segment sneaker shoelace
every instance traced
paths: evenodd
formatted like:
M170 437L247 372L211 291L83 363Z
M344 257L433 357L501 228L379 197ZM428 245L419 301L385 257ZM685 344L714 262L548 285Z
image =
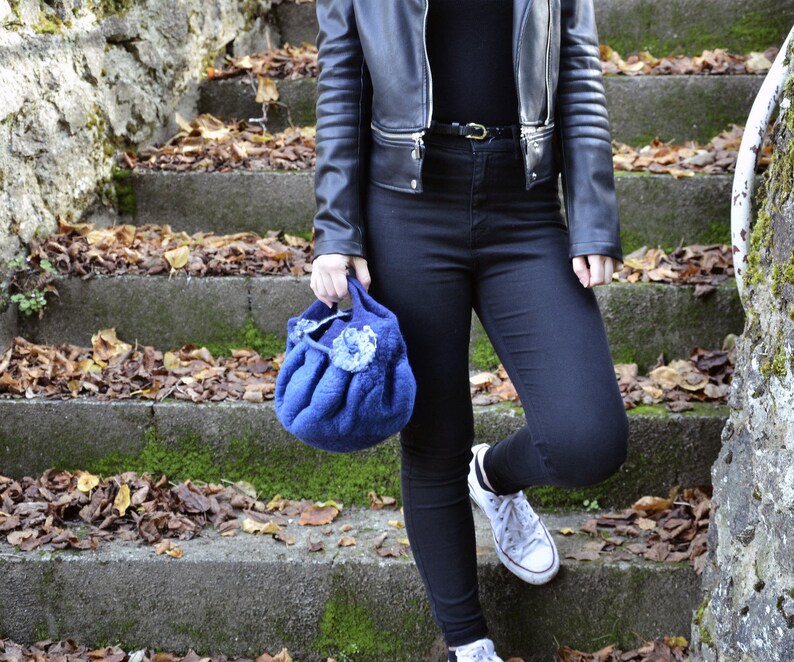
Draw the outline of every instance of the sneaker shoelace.
M468 645L457 648L456 656L460 662L489 662L502 661L494 652L493 642L489 639L483 639Z
M496 508L497 519L494 525L498 539L503 542L506 550L515 550L521 556L525 555L536 542L544 538L544 533L540 523L540 519L531 507L523 494L520 492L513 495L488 497Z

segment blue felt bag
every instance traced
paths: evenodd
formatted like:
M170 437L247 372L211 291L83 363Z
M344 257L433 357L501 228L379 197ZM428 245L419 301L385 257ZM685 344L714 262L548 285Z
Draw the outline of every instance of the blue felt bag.
M407 423L412 413L416 391L416 382L407 358L406 347L395 315L373 299L355 277L348 275L348 288L353 306L341 311L335 303L331 309L318 299L299 316L288 320L286 354L276 380L275 408L278 419L287 430L305 443L328 451L349 452L371 447L401 430Z

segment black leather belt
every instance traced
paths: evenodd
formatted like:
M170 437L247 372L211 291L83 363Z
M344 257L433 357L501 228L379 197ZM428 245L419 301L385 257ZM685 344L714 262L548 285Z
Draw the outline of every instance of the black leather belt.
M486 138L501 138L518 136L521 128L517 125L509 125L488 127L477 123L458 124L460 123L449 124L438 122L433 119L427 133L434 134L461 136L476 140L482 140Z

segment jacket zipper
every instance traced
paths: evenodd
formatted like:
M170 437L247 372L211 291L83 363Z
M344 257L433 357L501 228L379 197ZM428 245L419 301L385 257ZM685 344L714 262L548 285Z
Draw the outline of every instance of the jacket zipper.
M429 56L427 48L426 32L429 7L429 0L425 0L425 10L423 28L423 43L426 66L429 84L428 95L428 112L426 124L426 128L429 128L431 124L433 107L433 99L432 94L433 90L432 77L432 72L430 67Z
M404 140L408 138L412 139L414 143L414 148L412 152L413 159L419 159L420 157L423 146L422 137L424 133L424 130L408 133L386 132L371 123L371 128L382 136L399 140Z
M408 134L402 133L386 132L371 124L371 128L386 138L405 139L407 136L411 138L414 144L412 152L412 156L416 161L422 157L424 150L423 135L431 125L433 104L433 95L432 74L430 66L426 37L427 21L429 9L429 0L425 0L425 9L423 19L423 31L422 36L424 55L428 79L428 111L425 125L425 129Z
M523 140L525 152L528 154L529 148L529 143L531 136L547 126L549 124L551 113L551 97L550 64L551 31L552 25L551 0L547 0L548 13L547 34L544 73L544 81L546 90L547 113L543 125L536 126L530 125L525 125L521 127L521 136ZM533 141L533 148L538 149L540 145L535 141Z
M551 108L551 86L549 66L550 58L551 37L552 21L551 0L548 0L547 4L548 12L547 37L546 49L545 66L546 98L547 96L547 113L544 125L548 124L550 120Z

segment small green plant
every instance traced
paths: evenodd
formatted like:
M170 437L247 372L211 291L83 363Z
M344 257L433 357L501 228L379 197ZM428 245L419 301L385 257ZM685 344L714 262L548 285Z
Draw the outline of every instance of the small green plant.
M51 261L45 258L33 260L30 255L26 257L19 256L9 261L12 276L10 287L11 293L10 300L17 305L20 311L29 316L37 313L40 318L47 303L46 292L58 292L52 281L53 277L57 272Z
M594 511L600 509L599 503L598 503L597 499L586 499L582 502L584 506L587 511Z
M46 300L44 291L37 289L22 293L17 293L11 296L11 301L17 304L20 311L27 315L31 315L40 311L46 306Z
M350 643L343 649L338 653L337 657L340 662L354 662L355 658L351 656L355 655L360 652L357 643Z

